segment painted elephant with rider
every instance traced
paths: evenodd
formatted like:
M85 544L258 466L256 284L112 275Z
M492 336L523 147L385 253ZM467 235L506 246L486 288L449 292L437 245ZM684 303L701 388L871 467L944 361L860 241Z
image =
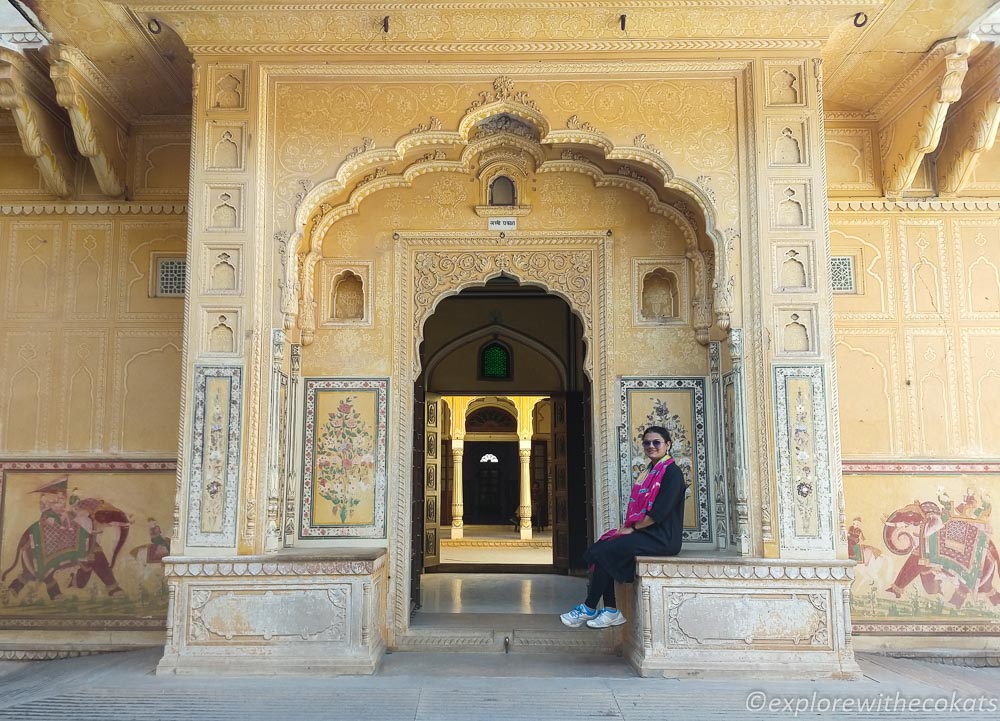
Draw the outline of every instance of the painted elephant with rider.
M951 580L957 586L948 601L954 608L962 608L970 593L984 593L992 605L1000 605L1000 591L995 584L1000 578L1000 555L990 535L987 512L985 517L953 515L953 509L945 502L940 504L930 501L916 501L895 511L886 519L883 536L886 547L892 552L907 557L888 591L899 598L908 585L918 578L927 594L943 594L941 579Z
M0 582L6 582L7 576L20 565L20 574L10 583L9 590L16 596L29 582L42 582L50 599L55 599L63 593L54 575L59 571L70 570L69 587L85 588L94 574L105 586L110 597L123 593L114 575L114 566L129 534L131 522L126 512L100 499L92 498L66 498L65 490L43 494L40 503L41 511L40 518L22 533L16 545L14 561L0 577ZM114 545L110 561L100 543L100 535L109 528L114 531Z

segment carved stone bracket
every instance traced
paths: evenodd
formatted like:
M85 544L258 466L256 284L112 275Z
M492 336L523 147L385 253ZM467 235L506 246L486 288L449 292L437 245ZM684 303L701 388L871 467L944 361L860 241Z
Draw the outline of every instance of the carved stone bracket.
M968 100L964 98L950 112L946 121L947 132L937 157L937 171L938 195L945 197L952 197L961 193L971 179L977 163L981 156L993 147L1000 124L1000 72L995 53L986 83L977 88L973 88L965 92Z
M88 68L81 64L76 53L68 52L62 47L57 46L52 49L50 75L55 88L57 101L69 114L77 146L81 154L89 159L102 192L111 197L121 197L125 192L125 182L127 143L129 120L120 114L114 103L104 96L99 87L89 76Z
M58 115L58 109L51 83L27 61L25 57L10 49L0 47L0 107L11 111L25 152L29 156L36 159L36 163L46 187L57 196L64 198L71 196L74 167L72 152L65 139L65 127Z
M880 118L879 129L880 149L883 166L884 195L891 198L900 196L906 191L914 179L924 156L937 148L949 106L961 97L963 81L968 70L968 58L980 41L969 36L941 42L934 47L913 73L904 80L900 87L906 91L889 96L896 98L892 105L880 104L876 111Z

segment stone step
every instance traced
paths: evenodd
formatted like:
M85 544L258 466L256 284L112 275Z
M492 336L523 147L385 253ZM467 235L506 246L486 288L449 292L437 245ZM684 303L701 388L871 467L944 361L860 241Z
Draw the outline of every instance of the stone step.
M427 651L552 654L569 653L611 655L619 652L627 625L610 629L566 628L554 614L451 614L417 613L409 630L398 642L398 651Z

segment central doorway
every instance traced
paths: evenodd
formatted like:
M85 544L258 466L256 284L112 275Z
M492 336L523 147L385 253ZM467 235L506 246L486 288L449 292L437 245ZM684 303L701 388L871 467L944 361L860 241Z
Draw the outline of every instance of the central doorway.
M592 420L589 379L584 372L584 346L582 324L565 300L540 288L503 275L443 300L426 322L420 351L421 371L414 385L413 538L411 609L423 606L421 579L427 574L437 606L441 604L441 574L448 574L446 587L458 593L483 574L500 574L520 590L510 598L510 613L523 605L524 584L544 573L565 575L583 571L582 554L590 540L593 516ZM461 599L446 599L444 603L462 606Z

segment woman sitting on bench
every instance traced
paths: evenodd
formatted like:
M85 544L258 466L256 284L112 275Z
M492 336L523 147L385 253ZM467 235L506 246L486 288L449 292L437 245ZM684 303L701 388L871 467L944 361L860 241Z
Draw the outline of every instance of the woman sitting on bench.
M628 583L634 580L637 556L676 556L682 547L683 511L686 488L683 473L669 454L671 439L667 430L659 426L649 426L643 434L642 447L650 463L633 485L623 528L608 531L585 552L584 560L591 564L591 574L586 601L559 617L564 625L576 628L585 624L592 628L604 628L624 624L626 619L617 609L615 597L615 582ZM604 606L600 611L596 608L603 597Z

